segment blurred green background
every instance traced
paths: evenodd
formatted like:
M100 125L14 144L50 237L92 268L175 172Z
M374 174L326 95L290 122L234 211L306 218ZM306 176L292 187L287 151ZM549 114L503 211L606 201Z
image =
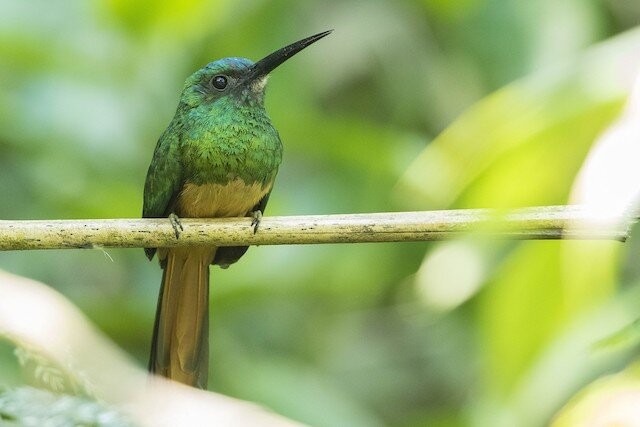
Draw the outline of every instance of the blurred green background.
M269 83L266 106L285 144L285 158L266 214L315 214L479 207L508 207L566 203L574 179L593 141L619 114L630 89L640 45L640 4L632 0L498 0L252 1L0 0L0 219L111 218L140 216L144 177L157 139L172 117L184 79L207 62L227 55L256 59L294 40L333 27L334 33L273 73ZM429 243L256 247L229 270L212 269L212 390L261 403L286 416L317 426L543 426L579 389L607 373L621 371L635 359L637 340L602 349L595 344L635 320L640 304L638 242L504 242L468 236L454 241ZM148 263L141 250L0 252L0 268L43 281L58 289L143 366L147 356L161 272L156 262ZM15 386L23 381L10 346L0 347L0 385Z

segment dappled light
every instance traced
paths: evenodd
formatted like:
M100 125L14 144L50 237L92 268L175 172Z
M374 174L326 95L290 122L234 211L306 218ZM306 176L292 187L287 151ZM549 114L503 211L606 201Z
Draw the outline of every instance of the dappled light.
M611 217L619 217L623 215L637 215L637 206L640 195L640 169L636 161L640 156L640 73L634 87L619 118L612 123L595 142L578 174L571 198L572 202L586 206L593 212L594 216Z
M435 310L450 310L464 302L470 297L476 293L486 279L486 263L484 259L483 247L474 245L473 241L454 241L439 246L425 258L416 275L416 293L421 298L425 305Z

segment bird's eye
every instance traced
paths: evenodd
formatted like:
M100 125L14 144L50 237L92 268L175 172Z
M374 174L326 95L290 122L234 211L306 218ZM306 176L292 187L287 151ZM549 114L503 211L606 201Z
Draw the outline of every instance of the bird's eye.
M211 81L211 85L217 90L221 90L225 89L228 83L228 78L222 75L218 75L213 77Z

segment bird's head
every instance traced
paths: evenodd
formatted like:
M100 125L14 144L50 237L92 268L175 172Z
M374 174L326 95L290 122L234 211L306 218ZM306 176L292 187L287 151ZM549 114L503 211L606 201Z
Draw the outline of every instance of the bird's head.
M180 102L190 107L206 104L211 104L222 98L229 98L242 103L257 103L262 105L266 83L269 73L281 64L308 46L329 34L332 30L329 30L298 41L276 51L255 63L245 58L230 57L211 62L193 74L186 80Z

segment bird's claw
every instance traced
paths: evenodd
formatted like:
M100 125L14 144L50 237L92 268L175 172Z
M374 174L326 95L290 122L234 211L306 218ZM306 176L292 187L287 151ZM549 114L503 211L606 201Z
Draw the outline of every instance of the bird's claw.
M170 222L173 228L175 233L176 239L178 239L181 233L184 229L179 217L174 213L170 213L169 218Z
M252 225L254 234L257 233L258 229L259 226L263 215L261 210L257 210L252 212L251 213L252 220L251 224Z

